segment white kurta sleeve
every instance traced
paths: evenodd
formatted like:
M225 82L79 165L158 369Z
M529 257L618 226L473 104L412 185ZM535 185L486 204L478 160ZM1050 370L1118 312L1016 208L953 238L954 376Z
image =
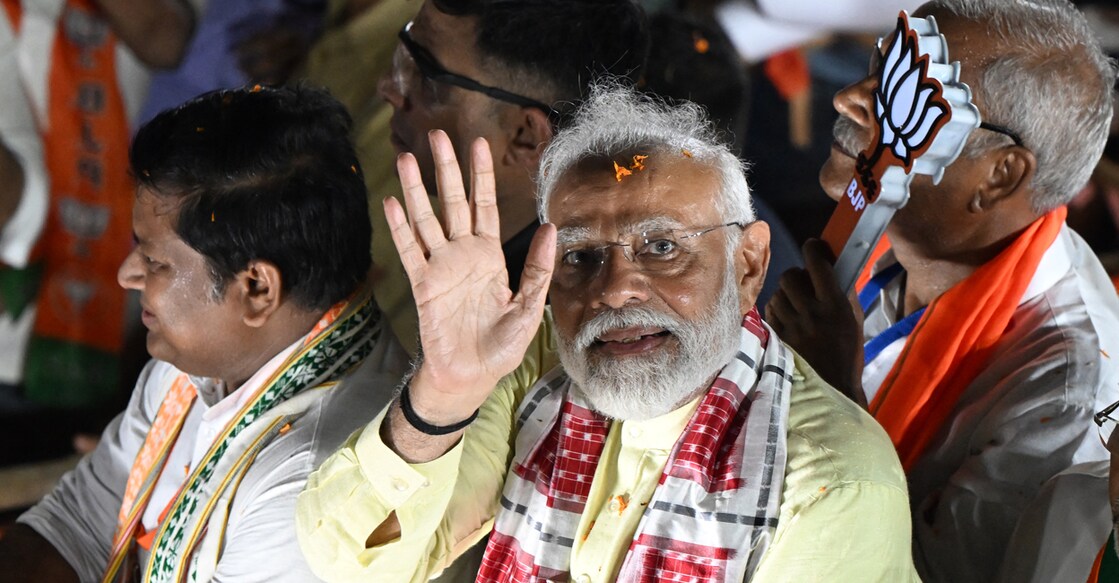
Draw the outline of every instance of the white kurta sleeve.
M152 360L143 370L126 410L115 418L104 431L98 447L81 461L75 469L65 474L56 487L35 506L19 517L18 522L28 525L49 541L76 571L81 581L98 581L105 570L129 471L149 429L166 389L164 378L171 369L170 365Z

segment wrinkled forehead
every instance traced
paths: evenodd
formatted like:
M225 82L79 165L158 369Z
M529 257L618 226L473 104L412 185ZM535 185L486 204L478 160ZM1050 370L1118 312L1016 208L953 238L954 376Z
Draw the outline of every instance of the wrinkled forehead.
M989 23L973 20L965 19L943 9L932 7L926 4L913 13L913 17L926 18L930 16L935 19L940 33L944 36L948 46L949 61L961 61L962 74L978 72L999 55L999 50L1005 50L1007 42Z
M717 207L720 185L718 171L708 163L673 152L656 152L639 148L623 151L612 156L594 155L584 157L568 169L558 181L551 194L548 207L548 220L561 229L637 232L644 230L678 228L687 225L718 220L720 214Z

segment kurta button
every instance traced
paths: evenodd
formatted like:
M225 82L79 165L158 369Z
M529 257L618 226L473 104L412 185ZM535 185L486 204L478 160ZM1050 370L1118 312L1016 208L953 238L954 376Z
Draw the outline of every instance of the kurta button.
M586 574L582 574L576 578L576 582L579 583L589 583L592 581L591 580L590 576Z
M393 478L392 485L397 491L402 492L406 491L409 487L407 482L403 479L399 478Z

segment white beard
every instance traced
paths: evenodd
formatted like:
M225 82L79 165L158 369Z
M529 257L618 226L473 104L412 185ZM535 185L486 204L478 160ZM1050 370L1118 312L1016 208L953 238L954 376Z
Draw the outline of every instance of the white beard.
M711 310L697 321L686 320L643 306L628 307L602 312L582 327L573 340L557 333L557 342L560 359L576 390L582 394L594 410L609 417L624 420L645 420L660 416L676 409L695 397L731 359L737 350L742 319L733 271L724 278L719 295ZM677 344L675 350L670 344L647 355L613 358L598 356L588 351L598 337L610 331L627 327L658 327L668 331Z

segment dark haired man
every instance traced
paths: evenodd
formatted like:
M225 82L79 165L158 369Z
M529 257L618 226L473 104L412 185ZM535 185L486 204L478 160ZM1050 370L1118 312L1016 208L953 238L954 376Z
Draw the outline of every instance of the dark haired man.
M161 115L140 130L131 149L131 169L138 182L132 221L136 245L118 271L121 286L139 291L148 349L155 359L144 370L127 409L105 430L100 445L41 502L21 517L0 546L0 572L36 581L97 580L139 576L145 581L213 580L313 581L293 536L295 498L311 470L361 421L379 394L368 385L340 378L365 360L364 383L392 383L376 370L399 374L406 359L383 328L380 315L363 284L370 265L366 194L348 135L350 119L340 104L318 89L258 89L210 93Z
M465 151L472 139L485 137L493 150L498 205L501 212L501 235L512 287L516 290L531 238L539 224L536 219L534 178L543 149L551 140L558 123L584 96L591 81L605 73L637 79L643 70L649 42L647 23L642 9L632 0L535 0L525 1L485 0L426 0L413 21L401 29L391 71L379 82L379 93L392 106L391 141L397 153L410 152L416 155L427 190L435 193L435 167L428 144L428 133L435 129L445 130L458 151ZM379 199L400 187L395 184L372 186L375 261L382 276L374 282L377 301L385 310L404 346L412 350L416 344L417 319L410 290L392 243Z

